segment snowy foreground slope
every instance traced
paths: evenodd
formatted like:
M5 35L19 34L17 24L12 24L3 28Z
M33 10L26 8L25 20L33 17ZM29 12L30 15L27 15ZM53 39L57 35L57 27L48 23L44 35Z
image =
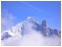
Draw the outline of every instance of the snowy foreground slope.
M61 44L61 31L60 31L56 29L52 29L49 27L48 26L45 20L42 21L41 25L39 24L38 23L35 18L29 17L25 20L26 21L21 22L14 26L13 25L11 29L9 29L2 31L1 36L1 45L6 46L60 46Z

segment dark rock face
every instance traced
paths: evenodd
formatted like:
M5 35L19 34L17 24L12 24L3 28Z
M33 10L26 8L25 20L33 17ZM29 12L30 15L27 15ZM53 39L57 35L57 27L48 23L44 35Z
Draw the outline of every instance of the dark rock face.
M5 32L2 37L1 40L4 40L6 38L13 37L7 33L9 32Z
M59 31L56 29L52 29L49 27L48 26L46 22L46 20L43 20L41 25L37 24L35 25L37 26L36 30L41 32L44 36L51 36L55 35L61 37L61 31Z
M54 34L57 35L58 35L58 33L57 29L54 29Z
M46 27L46 20L43 20L41 25L42 27Z

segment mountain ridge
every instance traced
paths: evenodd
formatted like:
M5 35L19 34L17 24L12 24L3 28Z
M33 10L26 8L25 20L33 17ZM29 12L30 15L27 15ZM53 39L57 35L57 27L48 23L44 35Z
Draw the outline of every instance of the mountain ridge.
M48 26L46 22L46 20L43 20L41 24L38 23L35 18L31 17L29 17L24 21L22 22L17 24L17 25L11 27L13 28L9 31L15 35L22 36L25 34L29 33L31 33L26 31L31 31L27 29L31 29L31 28L35 30L40 32L40 34L41 32L43 36L47 37L48 36L49 37L54 35L60 37L61 37L61 31L59 31L56 29L52 29L49 27ZM3 36L8 36L3 34L1 38L1 40L3 40L6 38ZM10 37L11 37L12 37L11 33L10 35L9 33ZM7 31L6 31L6 32L10 33ZM9 38L9 37L5 37L8 38ZM4 31L3 30L3 32L4 32ZM20 35L21 34L23 35ZM2 38L3 38L4 39L2 39Z

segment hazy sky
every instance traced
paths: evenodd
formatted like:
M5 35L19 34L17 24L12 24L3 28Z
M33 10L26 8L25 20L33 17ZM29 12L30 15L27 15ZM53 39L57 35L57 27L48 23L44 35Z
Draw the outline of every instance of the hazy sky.
M44 1L37 2L39 1L33 2L35 1L31 2L33 1L29 2L25 1L27 2L20 2L22 1L16 2L12 2L14 1L10 2L11 1L8 2L5 1L4 3L2 0L1 4L1 8L2 10L6 10L7 12L12 14L12 16L16 17L13 23L15 25L20 22L24 21L27 17L34 17L39 23L40 25L42 21L42 20L46 20L49 27L53 28L54 29L55 28L59 30L60 30L61 26L61 2L59 1L54 1L56 2L52 1L48 1L50 2L46 1L42 2ZM9 16L8 15L8 17L9 17Z

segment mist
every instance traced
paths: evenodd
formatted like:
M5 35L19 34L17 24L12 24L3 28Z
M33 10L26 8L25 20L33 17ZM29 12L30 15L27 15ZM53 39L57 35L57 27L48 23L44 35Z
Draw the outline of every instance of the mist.
M37 31L33 29L32 30L32 26L35 26L36 27L34 24L30 23L27 21L28 22L24 22L26 23L22 25L24 26L23 37L21 33L20 34L20 36L16 35L12 37L10 37L7 39L2 40L1 43L2 45L7 46L60 46L61 44L61 38L59 38L59 37L54 35L50 37L45 37L42 35L43 34L39 32L41 31ZM23 31L19 31L21 32ZM14 29L14 31L15 31L15 30Z
M2 11L1 14L1 31L7 30L7 29L12 27L13 25L14 18L15 19L17 18L11 14L13 13L10 13L5 9L0 10Z

